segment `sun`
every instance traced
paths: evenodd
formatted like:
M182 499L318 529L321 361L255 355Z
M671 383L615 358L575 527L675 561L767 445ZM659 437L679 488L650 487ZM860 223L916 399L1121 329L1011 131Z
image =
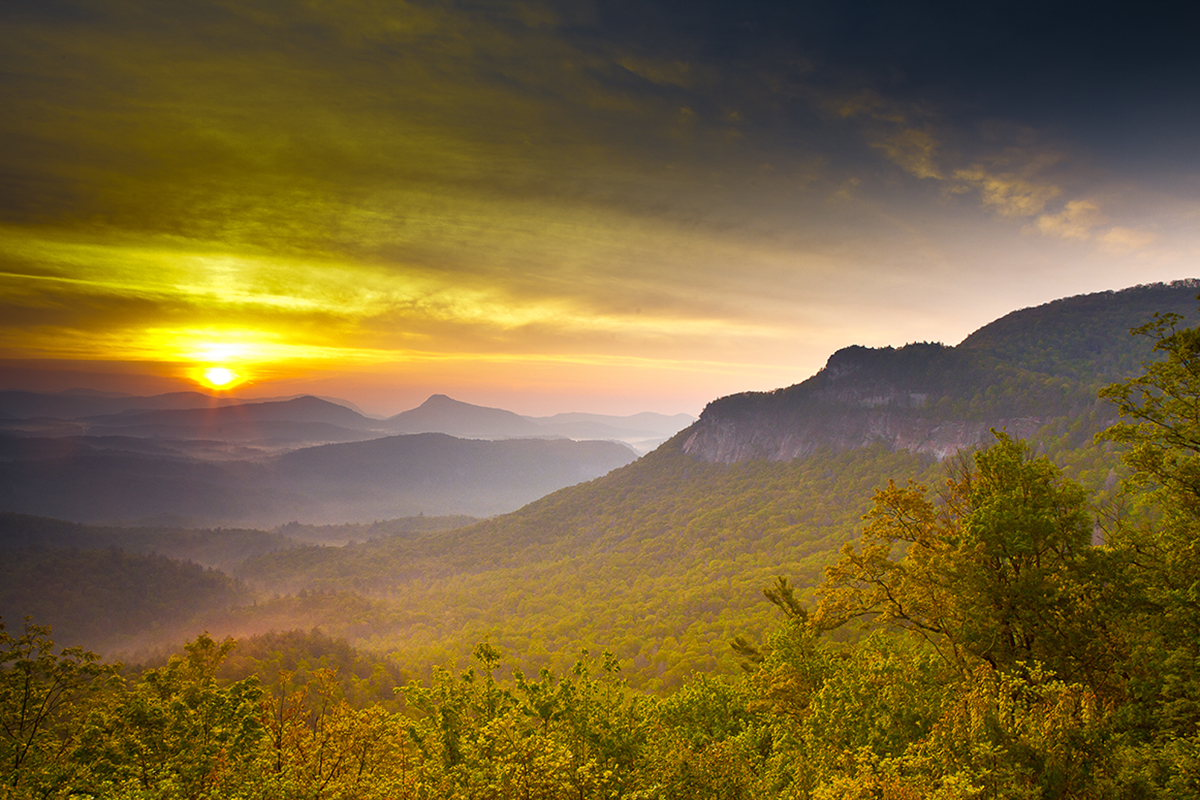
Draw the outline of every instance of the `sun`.
M226 367L220 366L213 366L205 369L202 373L203 381L213 388L220 389L228 387L234 383L239 379L239 375Z

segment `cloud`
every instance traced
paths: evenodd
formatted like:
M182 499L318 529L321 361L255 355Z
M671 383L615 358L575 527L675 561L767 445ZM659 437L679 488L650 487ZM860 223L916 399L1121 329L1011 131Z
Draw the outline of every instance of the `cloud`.
M904 124L908 116L902 104L888 98L871 88L862 88L847 92L817 93L815 102L823 112L844 119L863 117L879 121L900 124Z
M686 62L641 58L631 55L625 55L618 58L616 63L630 72L661 86L670 86L686 88L693 82L690 65Z
M935 162L939 143L932 133L926 129L907 128L892 134L880 141L874 142L871 146L882 151L890 160L914 176L924 179L941 179L942 175Z
M1102 250L1113 255L1125 255L1145 248L1157 241L1157 235L1148 231L1122 226L1113 226L1094 201L1087 200L1073 200L1066 203L1058 214L1043 214L1037 218L1036 227L1042 234L1069 240L1080 241L1095 240Z
M959 191L969 188L979 189L984 205L1005 217L1029 217L1038 214L1045 208L1046 204L1060 193L1060 188L1052 184L1042 183L1011 173L993 173L977 164L968 168L956 170L952 176L960 183Z
M1106 231L1097 238L1103 250L1116 255L1125 255L1148 247L1157 240L1156 234L1147 231L1123 227L1115 226Z
M1039 149L1034 123L999 123L984 131L987 110L939 93L937 104L893 64L893 55L847 43L830 49L799 3L796 17L769 4L734 11L700 3L686 26L659 3L177 0L168 15L144 0L62 0L0 11L0 331L5 346L49 352L56 336L70 353L133 348L138 354L169 342L258 335L322 352L697 358L711 350L732 361L766 342L786 362L795 343L859 336L864 318L893 314L893 294L880 286L920 286L930 263L944 263L938 285L974 286L973 270L1006 245L1022 248L1041 237L1026 237L1007 218L1050 237L1089 241L1111 253L1144 247L1152 235L1100 219L1096 203L1061 198L1108 197L1047 148ZM876 302L881 315L840 313L831 322L813 309ZM929 184L938 181L970 203L948 203ZM743 15L764 14L781 25L741 26ZM927 288L912 288L914 302L927 302Z
M1036 227L1044 234L1072 240L1084 240L1089 238L1095 228L1105 221L1096 203L1086 200L1073 200L1066 203L1062 211L1057 214L1044 214L1038 217Z
M883 153L890 161L916 177L939 179L943 176L935 163L940 144L929 112L917 106L890 99L869 87L850 91L826 91L811 89L805 93L818 112L830 120L846 120L859 128L858 133L870 147Z

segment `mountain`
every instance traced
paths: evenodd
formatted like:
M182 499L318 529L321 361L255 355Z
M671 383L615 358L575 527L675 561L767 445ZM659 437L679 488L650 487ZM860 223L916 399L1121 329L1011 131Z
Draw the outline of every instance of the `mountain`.
M380 423L342 405L310 396L303 396L287 400L245 403L212 407L159 410L128 410L118 414L87 417L75 420L87 434L94 436L125 436L161 440L192 441L199 440L256 443L266 446L300 446L322 443L356 441L381 436Z
M245 564L238 575L285 592L322 591L329 597L349 586L378 604L369 641L392 652L408 667L447 660L483 638L534 667L556 658L562 667L580 647L610 648L635 686L654 688L677 685L695 670L738 670L738 661L727 642L739 635L753 640L776 624L774 608L759 591L780 575L788 576L805 602L842 545L858 535L874 489L892 480L937 486L946 475L938 460L960 445L987 444L988 427L1004 423L1093 491L1100 502L1112 485L1119 454L1093 444L1092 435L1112 419L1112 409L1095 398L1096 386L1133 373L1150 352L1128 329L1148 321L1155 311L1178 311L1195 320L1195 282L1073 298L1016 313L980 330L958 347L921 343L895 349L851 347L835 353L817 377L776 392L742 394L714 401L696 423L650 454L603 477L555 492L518 510L432 539L381 539L351 548L296 549L263 555ZM304 623L353 636L335 617L304 617ZM716 443L711 452L697 447L697 441Z
M633 460L636 451L616 442L624 431L612 429L606 441L572 441L512 412L473 406L436 394L420 407L387 420L371 419L344 405L309 396L269 401L175 407L204 401L205 395L187 394L151 398L7 393L10 411L27 414L36 400L69 417L13 417L0 421L0 509L86 521L130 521L162 517L184 519L196 524L276 524L294 519L310 523L360 522L424 512L484 516L510 511L546 493L578 481L591 479ZM474 439L501 440L471 442L439 432L394 436L393 429L446 429ZM114 413L83 415L115 403L134 405ZM144 409L141 403L168 407Z
M282 402L305 398L261 398L256 400L194 392L176 392L150 396L141 396L81 389L72 389L59 392L42 392L19 390L0 390L0 418L18 419L51 418L66 420L144 411L213 409L222 407ZM361 411L351 403L342 399L309 398L350 409L362 417Z
M246 587L223 573L159 555L131 554L118 549L96 550L66 549L53 550L41 547L5 551L0 563L0 610L7 620L17 621L27 616L52 622L58 640L87 647L126 651L193 634L199 615L219 613L231 605L247 602L251 596Z
M392 436L364 442L301 449L281 456L270 463L271 479L291 508L304 511L309 520L333 522L387 518L421 513L487 516L510 511L558 489L595 478L635 460L631 450L613 442L554 440L470 440L437 433Z
M62 392L39 392L19 390L0 390L0 418L28 419L45 417L60 419L70 419L120 413L131 410L207 408L239 404L245 401L227 397L219 397L196 392L176 392L147 397L69 390Z
M113 415L87 417L83 420L92 426L117 427L155 425L200 428L236 423L279 422L321 423L356 429L368 429L378 426L378 422L344 406L310 396L303 396L283 401L247 402L207 407L194 407L163 410L129 410Z
M18 550L39 549L105 550L116 549L143 555L158 555L181 561L190 561L205 567L229 570L249 559L277 550L299 546L300 542L282 533L243 529L181 529L162 526L132 527L100 527L35 516L0 512L0 551L7 553Z
M544 417L523 416L504 410L473 405L436 393L417 408L396 415L384 421L383 425L389 430L402 433L439 432L466 438L500 439L511 438L564 438L578 440L622 441L640 455L649 452L695 420L687 414L665 415L647 412L626 416L591 414L573 412Z
M1196 320L1196 281L1070 298L1015 313L982 328L955 347L924 343L895 348L848 347L834 354L817 376L775 392L741 394L715 400L694 424L640 460L624 449L616 458L597 443L584 443L599 477L554 491L510 513L447 532L384 536L342 547L289 547L262 552L229 569L260 592L258 603L196 620L215 635L312 626L391 653L405 668L467 660L473 643L487 639L531 675L541 665L567 669L581 647L612 650L632 684L648 689L676 686L694 671L737 671L739 662L727 642L739 634L754 641L778 622L760 589L787 575L804 603L841 546L858 535L874 489L891 479L937 486L946 475L938 460L960 446L988 442L987 427L1005 424L1104 500L1115 481L1119 453L1093 444L1092 435L1112 419L1112 408L1096 399L1097 387L1140 371L1139 363L1152 356L1144 339L1127 332L1165 310ZM570 442L527 439L500 441L461 440L430 433L319 447L264 459L204 464L116 453L80 455L99 462L70 480L71 457L0 464L0 509L36 497L62 507L82 495L93 505L82 519L162 513L146 501L163 495L201 517L243 519L254 509L277 519L355 513L361 518L440 512L442 505L482 496L481 475L549 490L554 471L568 472Z
M445 395L434 394L418 407L389 418L382 423L387 430L398 433L443 433L458 437L496 439L539 435L544 433L537 424L515 413L499 409L478 406L455 400Z
M398 433L443 433L462 438L491 439L526 438L558 438L623 442L639 454L646 453L692 422L691 416L645 413L627 416L569 413L546 417L525 417L506 410L477 406L436 393L418 407L386 419L369 418L346 401L305 396L282 399L242 401L190 392L144 397L75 391L60 393L0 392L0 433L44 440L70 438L78 448L129 449L118 445L117 438L139 452L147 446L131 444L134 438L155 442L155 446L176 455L218 460L268 454L321 444L361 441ZM62 445L43 444L51 449Z
M505 410L478 406L455 400L436 393L417 408L395 415L383 423L389 430L406 433L439 432L461 437L494 439L527 437L619 441L628 445L640 454L648 452L691 423L695 419L687 414L665 415L647 412L625 416L590 414L575 412L543 417L522 416Z
M1140 364L1152 357L1148 341L1128 335L1131 328L1148 322L1155 312L1177 313L1194 323L1200 281L1183 281L1068 298L1012 313L976 331L956 347L925 343L875 349L853 346L834 352L821 372L801 383L771 392L750 392L723 397L709 404L681 442L682 451L711 462L730 463L758 458L785 460L809 455L824 447L839 451L875 444L943 457L987 441L992 428L1007 430L1016 437L1030 437L1055 420L1100 412L1103 424L1112 419L1113 410L1099 405L1095 395L1099 387L1137 372Z
M423 513L487 516L510 511L563 486L597 477L634 460L634 452L617 443L531 440L483 441L458 439L442 434L419 434L305 448L272 457L249 460L205 461L153 452L102 449L83 441L0 439L0 459L0 510L87 522L128 521L164 515L181 516L197 524L250 524L271 526L294 520L312 523L364 522Z
M225 460L332 442L360 441L385 435L378 420L368 418L347 404L309 396L249 402L189 392L144 397L75 391L63 393L0 392L0 434L40 440L27 447L62 447L48 440L69 439L77 449L129 450L143 452L151 446L175 456Z

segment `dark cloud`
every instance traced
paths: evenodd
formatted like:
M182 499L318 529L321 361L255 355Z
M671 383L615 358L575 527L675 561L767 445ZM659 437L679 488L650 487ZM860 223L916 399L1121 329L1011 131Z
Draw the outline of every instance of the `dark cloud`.
M1197 12L1114 5L827 2L440 2L180 0L167 6L136 0L56 1L0 5L0 258L8 265L6 341L51 348L55 330L74 342L111 335L137 350L164 339L195 341L216 327L239 341L257 332L333 347L481 352L655 352L656 357L695 358L707 348L754 347L762 364L791 357L801 339L822 359L828 338L939 338L964 333L965 320L937 328L942 294L963 301L1008 254L1021 254L1021 279L985 300L998 306L1175 275L1195 246L1192 178L1199 173L1194 142L1200 57L1190 40ZM871 309L862 325L828 310L856 303ZM1062 262L1094 283L1068 286Z

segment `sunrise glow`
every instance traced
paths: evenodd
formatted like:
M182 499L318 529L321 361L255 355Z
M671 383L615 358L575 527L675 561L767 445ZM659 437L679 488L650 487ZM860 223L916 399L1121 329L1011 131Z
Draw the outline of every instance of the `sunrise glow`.
M220 389L226 388L238 380L238 374L227 368L219 366L206 368L202 374L206 383L213 388Z
M405 4L401 25L384 4L283 4L263 15L211 0L187 0L184 26L140 0L117 5L67 0L64 5L18 4L0 25L0 78L6 103L0 126L0 173L14 177L0 191L0 360L132 370L225 391L354 393L381 413L395 413L431 394L470 389L469 400L562 411L602 408L696 413L718 396L803 381L841 346L960 340L999 314L1059 297L1189 276L1200 248L1195 206L1194 48L1181 23L1140 41L1149 49L1111 46L1129 31L1128 19L1109 31L1102 15L1063 21L1064 40L1032 40L1019 62L996 70L1025 31L1023 14L943 15L932 6L705 4L678 29L667 6L548 3L532 25L525 4ZM238 377L215 380L200 373L219 366Z

